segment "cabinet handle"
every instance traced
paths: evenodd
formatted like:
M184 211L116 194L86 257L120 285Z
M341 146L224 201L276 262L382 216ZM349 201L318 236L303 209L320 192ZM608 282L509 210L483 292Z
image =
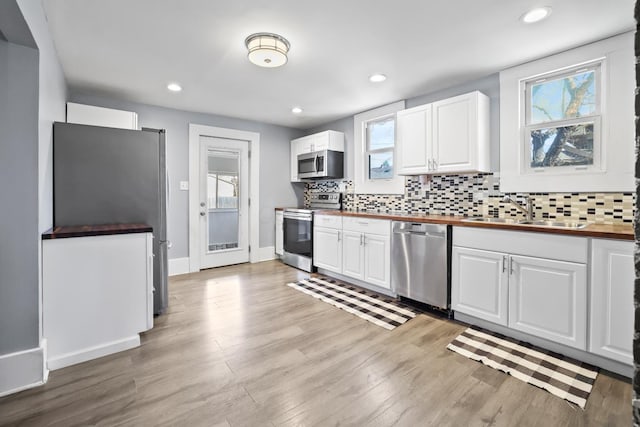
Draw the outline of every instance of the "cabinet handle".
M361 233L360 238L360 246L364 245L363 244L363 237L364 237Z
M438 169L438 164L437 160L434 159L433 161L433 165L434 165L433 169L436 170Z
M342 232L338 231L337 236L337 240L338 242L341 241L341 233Z
M513 259L514 258L510 257L510 264L509 268L510 270L510 274L512 275L514 274Z
M505 255L503 255L502 264L502 273L506 272L507 258L507 256Z
M432 170L432 159L428 159L428 170Z

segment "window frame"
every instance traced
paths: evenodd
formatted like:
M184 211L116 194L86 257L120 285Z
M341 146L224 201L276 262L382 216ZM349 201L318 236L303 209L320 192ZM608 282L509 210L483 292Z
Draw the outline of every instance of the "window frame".
M543 73L521 80L520 84L522 96L521 103L520 127L522 131L520 140L522 157L521 162L521 174L586 174L604 172L604 164L602 156L602 132L603 100L603 70L605 66L605 58L600 58L595 60ZM569 76L588 71L595 71L595 97L596 111L592 114L580 117L531 123L532 113L531 90L535 84L547 81L559 80ZM589 165L574 165L543 167L531 167L532 160L530 132L541 129L577 125L579 124L593 124L593 163Z
M395 113L389 114L373 119L365 121L365 160L367 176L367 181L381 181L393 179L394 178L371 178L371 155L391 152L393 165L393 174L395 177L395 154L397 139L396 140L397 128L397 118ZM392 146L376 149L371 149L370 144L370 135L369 128L372 123L388 121L386 120L393 119L394 127L394 141Z
M366 125L371 122L392 116L394 116L394 140L393 155L395 161L397 142L397 112L405 109L405 101L403 100L361 113L354 116L354 191L359 194L390 194L401 195L405 193L405 177L397 174L396 166L394 170L393 178L389 179L369 179L369 163Z
M634 115L635 59L634 52L635 32L627 33L535 60L499 72L500 184L500 191L509 193L526 192L534 193L545 192L553 193L596 192L624 192L635 191L635 124ZM571 65L587 64L598 60L604 60L601 72L602 89L601 158L602 170L589 173L574 170L562 173L551 168L542 174L523 173L522 132L521 122L524 111L521 106L524 93L519 82L557 70L567 69Z

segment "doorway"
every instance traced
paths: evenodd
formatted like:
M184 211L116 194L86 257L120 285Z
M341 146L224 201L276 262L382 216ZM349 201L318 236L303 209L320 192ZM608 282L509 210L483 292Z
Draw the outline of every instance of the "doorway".
M255 252L250 249L258 247L259 226L258 215L259 176L258 161L251 161L252 157L259 158L259 134L222 128L191 124L189 140L189 271L194 272L203 269L247 262L258 262Z
M200 166L199 170L200 188L200 269L249 262L248 236L249 232L249 219L248 210L249 204L248 183L249 179L248 162L248 141L200 136Z

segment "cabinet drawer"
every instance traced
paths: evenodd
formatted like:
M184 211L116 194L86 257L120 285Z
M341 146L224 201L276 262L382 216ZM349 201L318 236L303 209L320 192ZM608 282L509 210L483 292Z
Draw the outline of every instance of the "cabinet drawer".
M322 227L336 229L342 229L343 223L341 216L331 215L315 215L314 218L314 226L318 227Z
M343 230L348 231L375 234L390 236L390 221L386 220L373 219L353 217L345 217L343 220Z
M453 245L463 247L522 255L587 264L588 254L588 241L586 237L558 235L548 233L466 227L453 227Z

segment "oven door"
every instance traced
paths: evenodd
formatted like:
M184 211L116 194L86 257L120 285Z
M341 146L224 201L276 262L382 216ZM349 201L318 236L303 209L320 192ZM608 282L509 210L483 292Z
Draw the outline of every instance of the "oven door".
M298 155L298 178L316 178L326 176L326 161L327 155L326 151L319 151L317 152L307 153Z
M283 235L284 241L284 251L290 254L311 258L313 245L312 240L312 213L292 212L285 211L283 215L284 219L284 231Z

